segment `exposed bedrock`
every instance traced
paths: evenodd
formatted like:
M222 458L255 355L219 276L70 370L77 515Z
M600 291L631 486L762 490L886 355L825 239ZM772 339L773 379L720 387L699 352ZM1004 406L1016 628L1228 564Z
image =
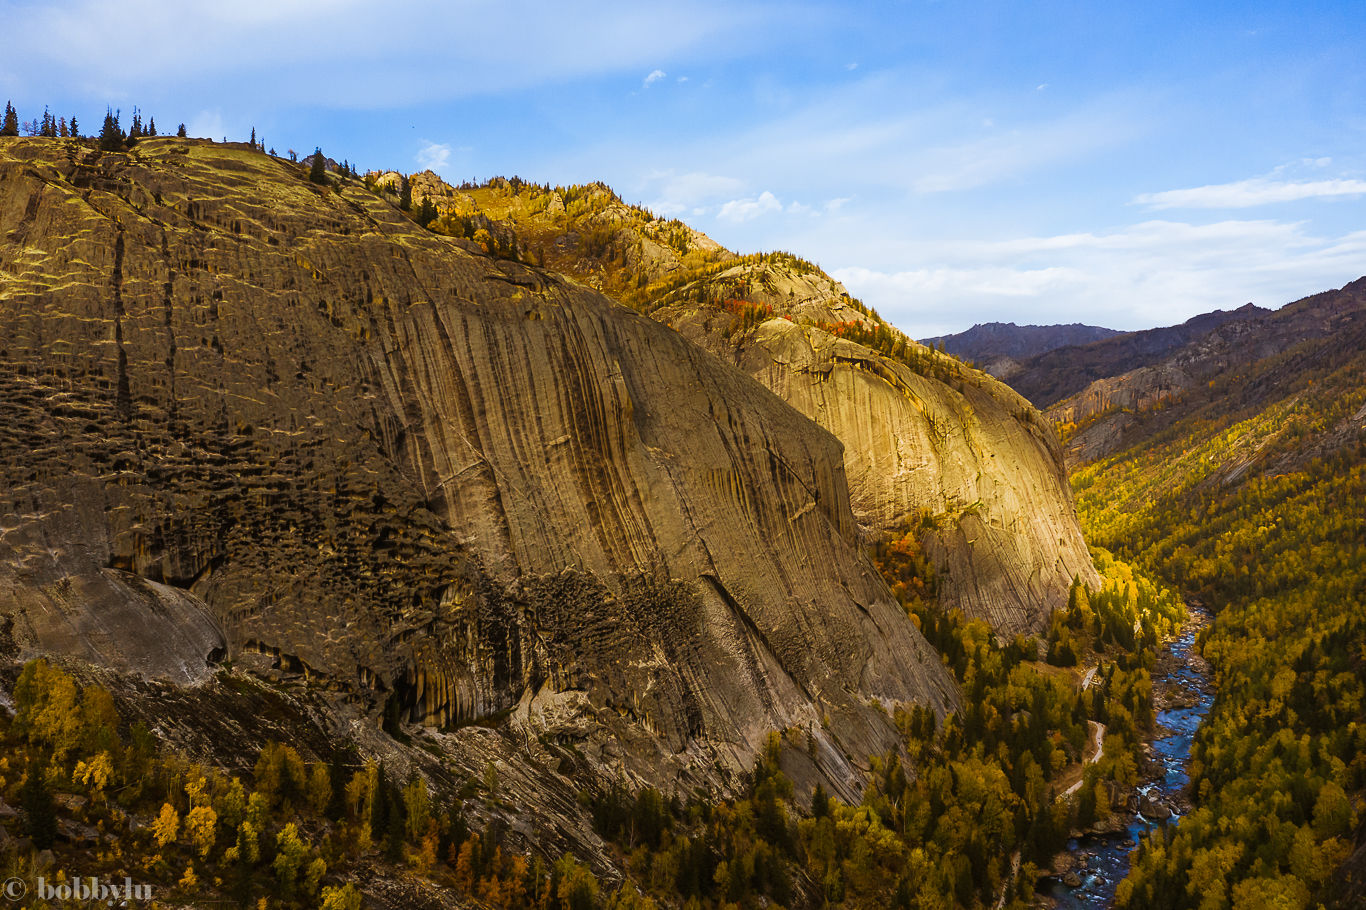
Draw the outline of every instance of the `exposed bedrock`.
M212 657L260 658L377 707L390 699L413 720L454 725L515 709L547 735L572 739L610 728L702 773L745 766L770 728L812 729L832 778L851 775L846 759L886 748L895 734L874 701L953 706L958 695L944 668L869 565L850 505L840 442L757 383L666 328L561 277L475 254L464 244L428 233L355 182L327 190L308 183L297 166L243 148L171 139L143 140L131 154L101 154L69 142L0 139L0 608L12 622L14 652L56 651L153 676L198 679ZM671 773L642 747L615 762L642 775Z

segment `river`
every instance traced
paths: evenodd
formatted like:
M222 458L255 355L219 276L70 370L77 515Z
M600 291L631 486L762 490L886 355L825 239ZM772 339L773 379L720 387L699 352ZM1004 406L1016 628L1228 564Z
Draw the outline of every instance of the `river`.
M1210 618L1201 606L1190 607L1191 617L1177 637L1165 645L1153 672L1158 735L1149 745L1153 774L1138 788L1145 801L1152 799L1175 810L1172 822L1176 822L1187 803L1188 768L1194 733L1214 702L1208 666L1194 651L1195 638ZM1093 910L1112 907L1117 884L1128 874L1130 853L1142 835L1159 824L1140 813L1130 816L1124 830L1110 835L1088 835L1068 840L1067 848L1083 865L1076 870L1081 885L1072 888L1054 879L1046 879L1040 890L1060 908Z

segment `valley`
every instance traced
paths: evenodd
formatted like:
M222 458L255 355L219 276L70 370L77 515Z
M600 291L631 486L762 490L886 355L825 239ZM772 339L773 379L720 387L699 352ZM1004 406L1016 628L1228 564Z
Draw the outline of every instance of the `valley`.
M1130 871L1130 855L1143 837L1159 836L1162 826L1177 824L1189 808L1189 769L1194 734L1209 711L1213 698L1208 666L1195 651L1197 633L1208 627L1209 615L1197 609L1182 627L1178 636L1162 646L1153 674L1156 708L1156 738L1145 744L1145 755L1150 767L1140 784L1105 826L1107 833L1090 833L1068 838L1067 853L1073 858L1056 864L1053 871L1062 873L1044 880L1044 893L1060 908L1112 908L1117 888Z
M9 702L0 723L0 852L20 879L66 867L146 882L183 906L564 908L951 907L1352 907L1364 899L1366 766L1366 473L1366 279L1270 311L1248 306L1147 332L999 325L973 337L1007 383L905 335L814 264L786 252L738 254L599 185L556 187L503 178L455 186L433 175L309 166L247 144L151 135L111 148L69 137L0 137L0 677Z

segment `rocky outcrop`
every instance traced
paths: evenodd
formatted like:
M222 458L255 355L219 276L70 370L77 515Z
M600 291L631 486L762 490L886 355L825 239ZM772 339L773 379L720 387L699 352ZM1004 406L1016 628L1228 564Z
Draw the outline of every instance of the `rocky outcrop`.
M142 140L131 153L102 154L74 142L0 139L0 502L5 560L0 573L0 609L13 623L12 653L53 650L108 664L136 629L149 640L148 654L125 662L171 678L191 678L218 654L267 662L361 704L384 704L428 725L457 725L515 709L547 736L578 740L604 764L663 783L684 772L704 781L745 766L770 728L810 729L827 777L851 793L851 757L884 749L896 735L877 703L917 701L945 711L958 697L948 674L867 562L849 499L840 443L754 381L660 325L554 274L491 259L466 242L429 234L355 181L315 187L296 165L247 150L173 139Z
M1094 568L1079 530L1056 438L1025 400L990 378L952 363L956 378L935 378L818 327L771 317L740 339L723 335L726 316L702 308L672 307L656 313L684 334L732 361L841 439L855 512L862 523L878 531L910 525L923 531L923 539L939 570L940 595L944 602L988 620L1002 633L1041 631L1052 609L1063 604L1074 577L1095 584Z
M1028 404L1008 388L906 338L815 265L783 252L738 257L684 225L624 204L602 185L551 190L499 179L455 193L418 174L412 179L461 230L479 220L502 246L542 257L577 279L619 297L753 376L841 440L855 516L869 533L920 528L939 569L944 603L992 621L1002 632L1043 630L1050 610L1064 603L1073 579L1098 584L1079 526L1054 435ZM834 333L878 335L909 356L889 356Z

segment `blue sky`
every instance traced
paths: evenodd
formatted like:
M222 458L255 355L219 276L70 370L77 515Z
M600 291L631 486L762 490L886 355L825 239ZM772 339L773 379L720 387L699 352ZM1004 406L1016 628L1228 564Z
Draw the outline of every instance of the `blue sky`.
M1366 3L1080 2L693 3L355 2L348 0L197 2L61 0L36 4L0 1L0 91L28 120L48 105L94 129L107 104L153 114L162 130L184 120L193 134L244 139L253 126L277 151L322 149L365 168L436 171L453 180L513 174L551 184L604 180L629 200L687 221L735 250L787 249L816 261L903 329L921 337L992 320L1038 323L1078 321L1126 329L1178 322L1197 313L1251 302L1273 307L1366 273Z

